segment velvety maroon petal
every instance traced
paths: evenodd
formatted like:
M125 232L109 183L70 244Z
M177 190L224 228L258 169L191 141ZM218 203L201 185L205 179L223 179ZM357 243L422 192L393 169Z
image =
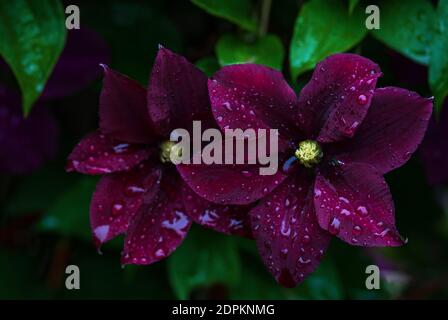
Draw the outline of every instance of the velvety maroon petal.
M252 228L258 249L265 265L279 283L287 287L292 287L303 281L318 265L331 239L331 235L319 227L314 209L312 194L312 178L301 175L290 177L270 195L261 200L260 204L250 212Z
M37 104L26 118L23 117L20 101L20 97L16 94L0 86L0 172L15 174L26 174L38 168L46 161L54 157L57 147L57 142L59 130L55 119L46 107L41 104Z
M297 114L297 98L295 94L279 71L264 66L252 64L242 64L222 67L208 83L211 104L215 120L222 129L235 129L239 128L244 130L248 128L259 129L278 129L282 139L297 138L299 133L297 127L298 123L294 116Z
M103 65L105 74L103 82L103 87L100 98L100 128L103 133L118 140L130 143L151 143L157 141L157 136L153 128L153 125L150 119L146 104L146 90L139 84L135 81Z
M215 125L210 109L210 105L207 87L207 76L201 71L183 57L172 52L164 48L160 48L156 57L150 78L147 99L149 114L159 133L167 137L171 131L178 128L191 129L193 120L198 120L202 121L202 127L207 128Z
M191 225L191 220L184 212L182 201L181 181L173 175L170 175L162 178L161 189L157 196L152 203L143 206L137 215L133 220L126 236L124 250L122 254L122 264L149 264L160 260L170 255L183 241Z
M399 88L388 87L376 89L369 112L354 138L334 147L336 158L344 162L361 162L368 163L374 166L383 174L403 165L411 156L422 140L428 125L433 106L432 99L423 98L414 92Z
M219 204L229 205L233 204L240 205L244 205L249 204L265 196L278 186L287 176L279 170L273 175L259 175L259 166L255 165L217 165L213 164L209 165L204 164L202 165L178 165L177 168L183 179L190 187L194 191L200 196L209 201Z
M381 75L379 67L370 60L355 54L335 54L325 59L317 65L310 81L302 90L299 97L299 115L301 126L311 138L316 139L321 142L329 142L338 141L348 137L352 137L366 115L370 105L378 77Z
M201 225L226 234L243 236L244 237L252 238L252 233L248 214L250 207L246 206L232 206L218 205L208 201L200 197L187 186L184 186L183 195L183 200L186 212L193 220L195 222Z
M448 183L448 99L444 105L439 119L436 120L435 117L431 120L425 137L420 148L421 156L426 174L426 176L430 184L435 185Z
M152 163L148 161L141 163L131 171L127 172L121 172L103 176L97 185L90 206L90 221L93 233L95 243L99 247L104 243L127 230L131 220L139 210L146 203L152 203L154 196L158 194L161 175L161 170Z
M384 179L375 168L367 164L353 163L339 168L325 174L319 173L316 179L314 190L314 202L320 227L350 244L362 246L398 246L404 243L395 227L394 208L392 197Z
M78 30L69 30L66 45L47 83L44 91L42 95L42 99L48 99L61 98L74 93L86 86L100 75L101 72L100 63L107 64L110 60L108 48L104 41L94 32L84 27Z
M89 134L80 141L69 156L66 170L69 172L74 171L91 175L97 175L106 174L119 171L127 171L149 157L155 150L140 145L136 145L114 141L114 140L98 131Z

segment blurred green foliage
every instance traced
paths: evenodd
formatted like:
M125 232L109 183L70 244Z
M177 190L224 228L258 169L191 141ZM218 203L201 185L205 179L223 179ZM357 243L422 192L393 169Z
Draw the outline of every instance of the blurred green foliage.
M24 114L28 114L45 87L46 82L52 71L64 46L66 34L65 23L62 5L59 0L16 0L14 1L0 1L0 55L5 59L12 69L22 90L23 106Z

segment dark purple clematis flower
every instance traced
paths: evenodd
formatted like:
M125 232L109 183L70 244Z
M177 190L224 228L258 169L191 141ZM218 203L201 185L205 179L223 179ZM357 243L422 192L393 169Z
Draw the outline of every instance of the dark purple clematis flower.
M426 136L420 148L420 152L426 174L428 181L431 185L442 185L448 183L448 105L448 101L445 101L439 119L432 118L430 122Z
M25 118L22 113L20 97L17 93L5 87L0 86L0 172L12 174L25 174L31 172L39 167L46 161L54 157L57 148L58 130L57 123L45 102L72 94L84 87L99 76L100 69L97 64L102 61L108 61L108 51L104 41L94 33L86 29L69 31L66 45L47 83L42 95L30 114ZM0 61L0 72L10 72L8 66Z
M238 167L224 166L214 171L203 165L182 166L178 168L185 181L201 196L210 201L226 204L247 204L262 198L250 212L251 225L258 249L266 266L278 282L287 287L295 286L316 268L333 235L350 244L360 246L398 246L404 243L395 226L394 207L391 194L382 175L405 164L422 140L432 111L432 101L408 90L392 87L375 89L377 80L381 74L379 67L370 60L354 54L338 54L329 57L317 65L311 79L298 98L279 72L264 66L249 64L227 66L218 71L208 83L213 115L222 129L228 128L279 129L279 155L285 162L282 173L276 175L273 191L269 193L270 186L257 179L243 175Z
M206 75L181 56L161 47L154 63L147 90L131 79L104 66L105 74L99 112L100 117L99 130L88 135L78 144L70 155L67 170L92 175L103 175L96 187L90 206L90 218L95 242L98 246L122 233L126 233L124 248L122 255L122 264L150 264L168 256L179 246L185 237L193 221L221 232L250 236L251 231L248 226L247 209L213 204L200 198L183 183L169 157L174 144L168 140L172 130L179 128L191 129L193 120L200 120L205 128L215 126L209 102Z

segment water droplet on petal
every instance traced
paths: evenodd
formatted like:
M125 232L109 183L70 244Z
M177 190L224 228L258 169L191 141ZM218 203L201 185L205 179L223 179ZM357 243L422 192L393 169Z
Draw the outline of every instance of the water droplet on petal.
M129 185L125 188L124 192L126 196L131 197L141 194L145 192L145 189L139 186L135 185Z
M230 103L229 102L225 102L221 105L224 107L229 111L232 111L232 108Z
M309 264L311 261L310 259L304 259L303 257L299 257L298 261L300 265L303 265L301 266Z
M117 216L121 215L123 211L124 207L123 203L118 203L118 202L112 205L112 209L111 211L112 215L116 217Z
M304 235L303 237L303 241L305 244L309 244L311 241L311 237L308 235Z
M367 104L368 100L366 96L362 94L358 96L357 98L357 102L359 105L363 105L362 106Z
M358 206L356 210L359 215L363 216L367 216L369 213L368 209L364 206Z
M103 226L98 226L98 227L94 229L94 234L97 239L101 242L103 242L106 240L109 230L109 225L101 225Z
M362 230L362 228L360 226L356 225L353 228L353 235L358 236L361 234Z
M130 145L126 143L120 143L122 144L118 144L113 147L113 151L117 154L121 154L125 153L130 150L129 149Z
M328 230L331 234L336 235L339 233L340 229L340 223L339 219L338 219L334 217L332 221L331 221L329 225Z
M254 174L250 171L245 170L241 171L241 172L244 177L248 177L247 178L252 176Z

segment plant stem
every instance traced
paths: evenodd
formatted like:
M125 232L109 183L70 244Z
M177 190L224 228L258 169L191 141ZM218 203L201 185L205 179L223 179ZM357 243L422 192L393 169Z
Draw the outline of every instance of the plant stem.
M269 22L269 18L272 1L273 0L262 0L261 7L261 11L259 29L258 35L261 37L265 35L267 31Z

